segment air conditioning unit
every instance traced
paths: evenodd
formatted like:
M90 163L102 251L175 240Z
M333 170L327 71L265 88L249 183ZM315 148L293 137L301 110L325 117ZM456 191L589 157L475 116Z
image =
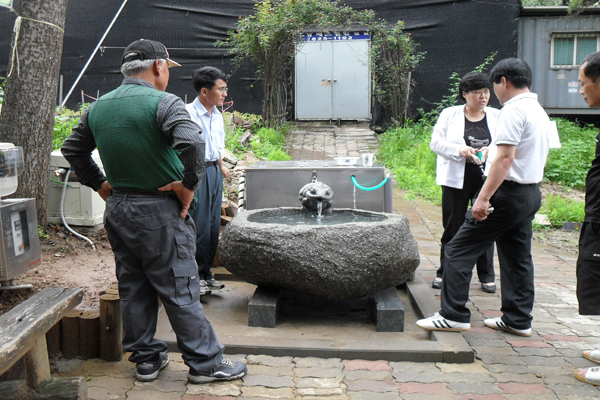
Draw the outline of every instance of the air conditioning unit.
M105 202L94 190L87 186L81 184L75 172L71 172L67 186L64 203L64 215L66 223L70 225L87 226L95 226L102 223L105 206ZM52 151L51 156L49 175L47 221L50 223L62 223L61 219L60 206L61 195L64 185L65 172L70 168L70 164L66 160L60 151ZM93 159L104 172L103 167L98 151L94 150L92 154Z

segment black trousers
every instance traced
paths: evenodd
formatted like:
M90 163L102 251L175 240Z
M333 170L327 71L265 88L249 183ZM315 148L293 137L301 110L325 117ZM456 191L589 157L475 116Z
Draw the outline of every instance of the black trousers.
M532 222L537 211L541 205L541 192L536 184L524 185L508 181L504 181L489 201L495 210L485 221L476 221L472 216L467 218L455 236L445 248L447 262L444 271L441 295L441 315L450 320L461 322L470 322L470 311L466 305L468 298L473 266L478 257L495 241L500 265L502 292L502 320L507 324L518 329L527 329L531 327L531 313L534 301L534 270L531 254Z
M482 180L476 184L470 184L465 182L463 189L459 189L446 186L442 186L442 216L444 231L441 239L440 262L440 266L436 272L437 277L441 278L446 264L445 248L461 227L465 219L465 215L471 201L477 194L483 185ZM494 282L495 276L493 263L494 247L493 242L486 251L480 255L476 262L477 272L480 283L489 283Z
M206 174L199 187L196 192L198 200L198 207L194 210L189 209L189 214L194 221L196 228L196 254L195 256L198 267L199 277L204 280L213 279L213 275L211 269L217 252L220 229L223 183L223 177L218 165L208 165L206 168Z
M600 315L600 292L599 288L600 282L600 223L584 222L581 229L579 244L579 253L576 272L577 276L577 296L579 304L579 315Z

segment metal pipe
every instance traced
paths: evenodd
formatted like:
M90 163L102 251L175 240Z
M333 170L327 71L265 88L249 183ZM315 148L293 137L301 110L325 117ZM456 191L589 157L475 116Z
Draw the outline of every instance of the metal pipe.
M81 78L94 57L96 53L100 47L103 41L112 28L112 27L116 21L128 0L124 0L124 1L120 8L102 37L85 65L66 96L64 100L61 104L61 107L64 106L67 101Z

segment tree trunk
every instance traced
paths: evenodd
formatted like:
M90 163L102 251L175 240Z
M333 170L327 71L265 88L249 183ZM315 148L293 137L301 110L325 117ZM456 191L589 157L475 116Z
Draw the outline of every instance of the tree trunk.
M48 172L51 152L57 91L63 42L63 32L66 16L67 0L20 0L16 10L22 21L17 43L13 43L17 48L15 53L18 57L18 65L16 57L10 56L8 70L13 66L11 75L6 80L5 93L0 120L0 141L12 143L23 148L25 160L25 170L19 178L19 187L14 197L23 198L36 198L38 224L46 225L47 205Z

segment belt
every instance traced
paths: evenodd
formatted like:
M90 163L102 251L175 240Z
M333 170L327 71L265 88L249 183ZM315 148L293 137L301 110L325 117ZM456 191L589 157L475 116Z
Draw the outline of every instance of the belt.
M506 180L504 180L502 184L502 185L510 187L517 186L517 185L522 186L529 186L538 185L538 183L525 184L514 181Z
M169 192L157 191L144 191L129 189L111 189L111 195L116 196L122 197L143 198L152 198L171 197L171 194Z
M214 161L209 161L205 162L205 166L209 167L210 166L218 166L218 160Z

